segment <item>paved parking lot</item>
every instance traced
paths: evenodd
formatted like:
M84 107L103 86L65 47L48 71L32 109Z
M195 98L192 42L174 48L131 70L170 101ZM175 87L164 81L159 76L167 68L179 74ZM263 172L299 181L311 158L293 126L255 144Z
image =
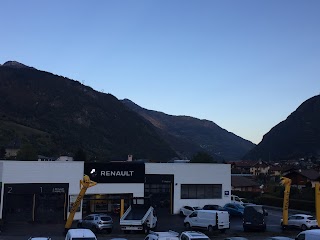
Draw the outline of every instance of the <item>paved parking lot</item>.
M21 223L11 223L6 225L0 236L0 240L4 239L11 240L20 240L27 239L31 236L48 236L52 237L52 240L64 240L64 224L43 224ZM280 227L278 232L273 231L259 232L243 232L242 227L242 218L231 218L231 228L224 233L223 234L218 231L208 236L213 240L219 240L231 236L241 236L246 237L250 240L266 239L266 237L271 236L280 235L284 236L295 237L299 231L291 231L281 232ZM185 230L183 224L183 218L178 215L171 215L164 211L158 211L159 225L158 223L157 231L164 231L173 230L181 233L181 232ZM111 234L103 233L97 233L98 240L107 240L118 237L125 238L132 240L143 240L146 234L138 233L125 234L120 230L119 223L119 217L114 216L114 229ZM76 224L72 227L75 228Z

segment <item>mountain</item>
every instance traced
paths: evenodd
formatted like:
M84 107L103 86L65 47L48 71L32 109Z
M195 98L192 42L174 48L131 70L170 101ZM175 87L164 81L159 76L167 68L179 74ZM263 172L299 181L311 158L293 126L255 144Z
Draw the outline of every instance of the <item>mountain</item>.
M63 154L71 154L80 149L84 150L92 160L106 161L111 160L126 159L128 154L133 154L134 158L147 159L158 161L167 161L178 155L158 134L152 125L137 114L127 108L116 98L110 94L105 94L97 91L76 81L32 68L20 63L10 61L0 66L0 147L8 146L10 142L18 140L23 144L32 144L39 155L56 156Z
M264 136L261 142L244 156L243 159L254 160L275 160L299 158L309 156L320 156L320 94L305 101L292 113L287 118L287 119L281 122L274 127L266 134Z
M8 61L6 62L2 65L2 66L14 68L30 68L35 69L32 67L30 67L16 61Z
M187 116L174 116L159 112L142 108L128 99L121 100L126 106L139 114L151 123L158 129L158 133L170 144L181 157L189 158L197 152L204 151L209 153L217 160L240 160L243 155L253 148L255 144L223 129L213 122L206 120L202 120Z

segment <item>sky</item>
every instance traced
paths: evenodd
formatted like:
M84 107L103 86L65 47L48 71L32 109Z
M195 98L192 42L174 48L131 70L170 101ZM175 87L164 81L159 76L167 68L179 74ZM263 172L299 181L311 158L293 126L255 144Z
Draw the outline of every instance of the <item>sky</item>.
M172 115L184 115L212 121L228 131L257 144L272 127L284 120L306 100L320 93L320 0L284 0L219 0L107 0L87 1L79 0L71 1L1 0L0 9L0 65L11 59L32 67L76 80L98 91L111 94L120 99L127 98L144 108Z

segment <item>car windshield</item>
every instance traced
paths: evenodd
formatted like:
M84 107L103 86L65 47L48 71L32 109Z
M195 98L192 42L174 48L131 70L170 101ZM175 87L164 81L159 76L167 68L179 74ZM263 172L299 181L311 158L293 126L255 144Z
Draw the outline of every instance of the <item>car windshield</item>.
M101 220L104 221L111 221L111 218L107 216L101 216Z
M209 240L209 238L205 238L204 237L200 238L191 238L191 240Z
M83 237L79 238L72 238L72 240L96 240L96 238L92 237Z
M252 208L256 210L256 212L263 214L264 214L264 210L262 206L252 206Z

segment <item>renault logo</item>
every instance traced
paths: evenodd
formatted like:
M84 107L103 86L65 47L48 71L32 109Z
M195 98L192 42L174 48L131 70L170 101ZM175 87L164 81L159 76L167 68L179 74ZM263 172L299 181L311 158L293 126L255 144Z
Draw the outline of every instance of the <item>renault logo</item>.
M97 175L96 169L93 168L90 172L91 176L92 177L96 177Z

